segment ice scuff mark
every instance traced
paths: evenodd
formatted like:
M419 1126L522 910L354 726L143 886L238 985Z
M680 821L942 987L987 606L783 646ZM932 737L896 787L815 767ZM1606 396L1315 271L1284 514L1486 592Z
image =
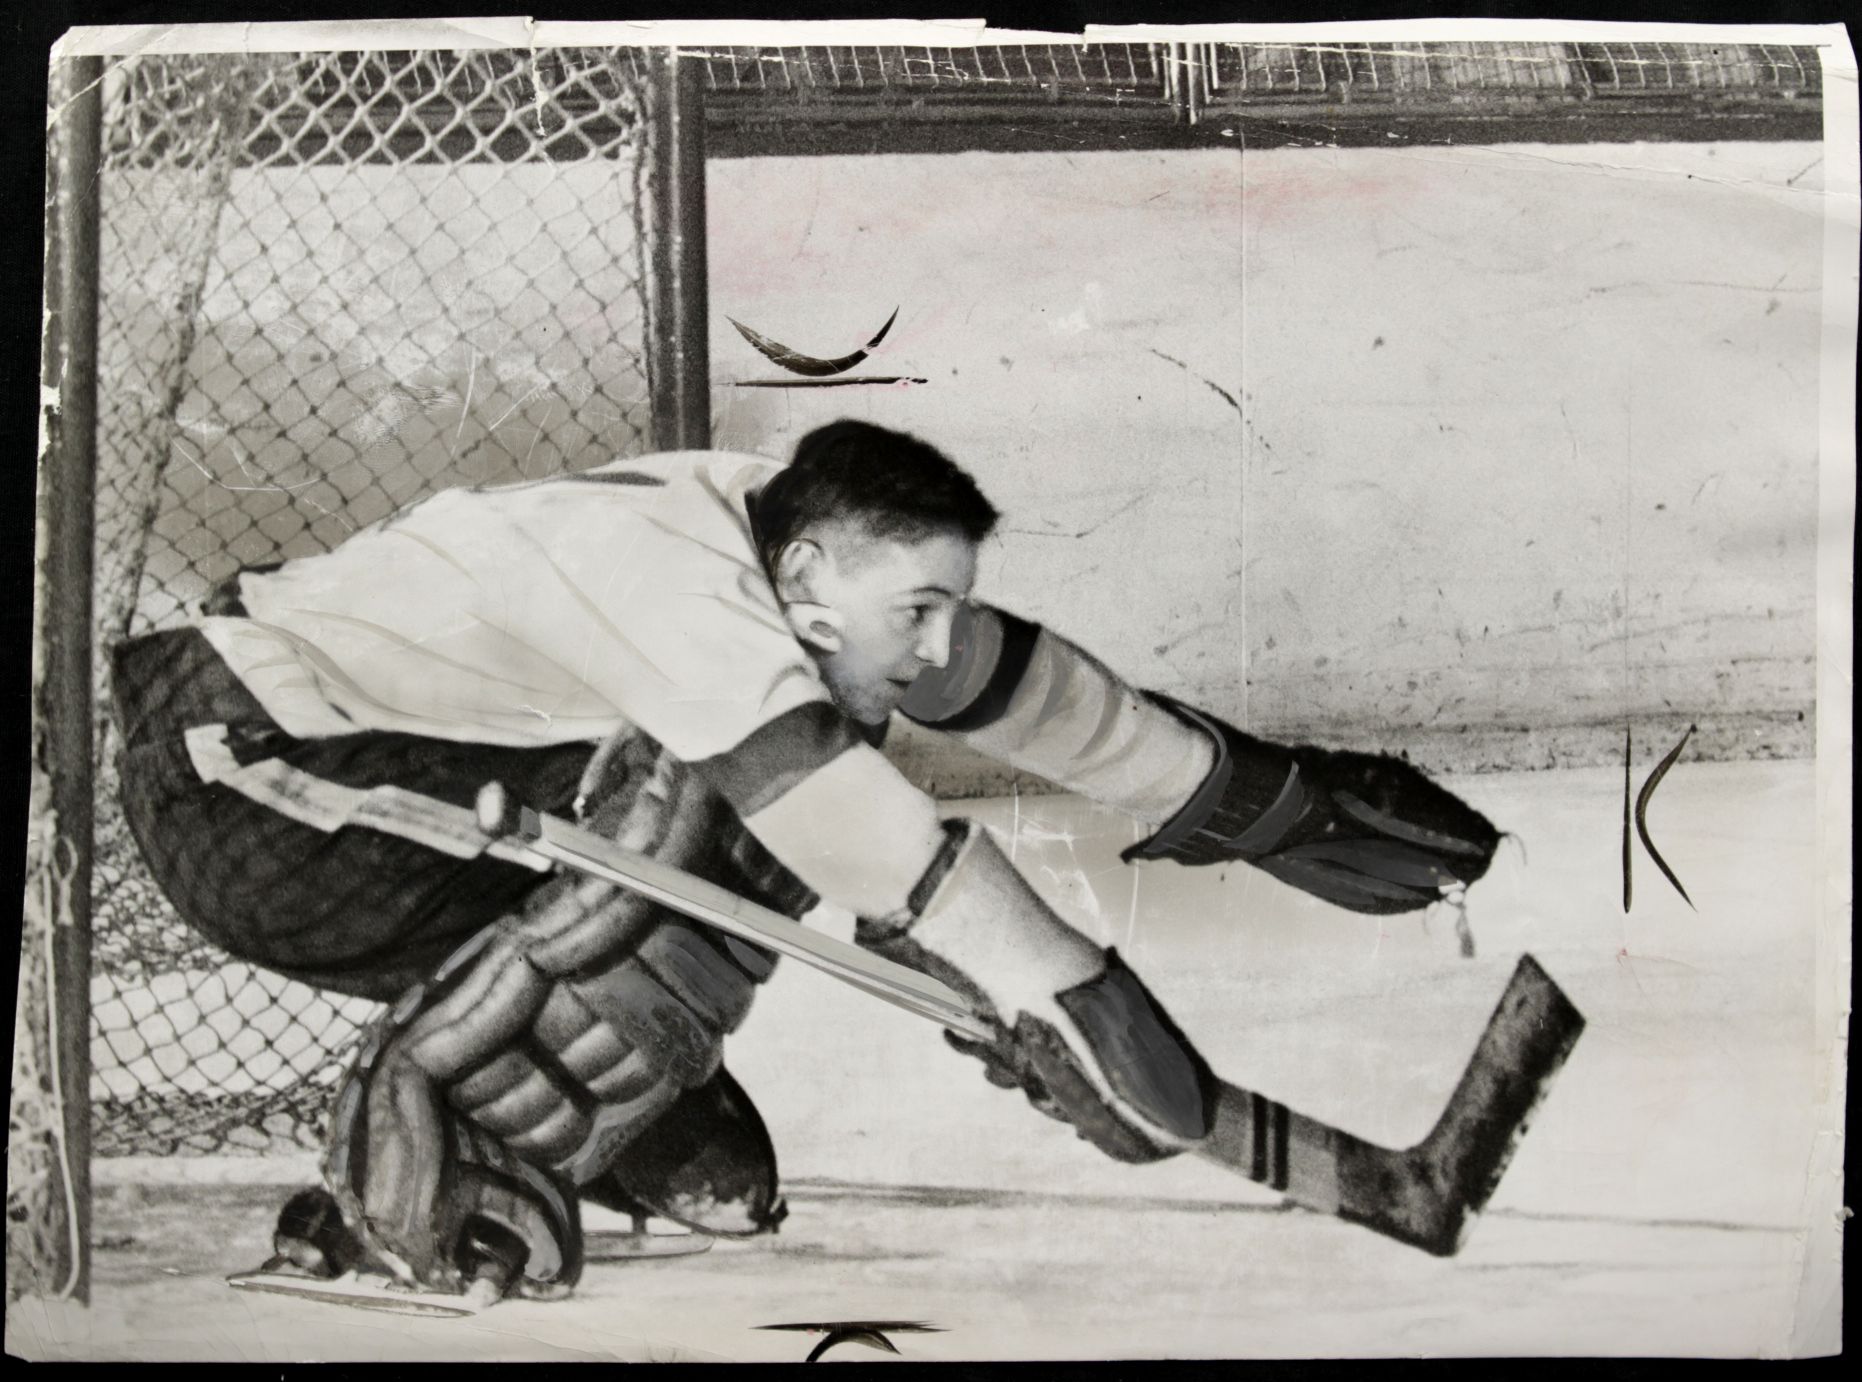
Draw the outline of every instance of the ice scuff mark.
M456 453L467 420L470 414L476 377L476 369L478 354L476 346L469 343L470 359L467 384L461 407L460 415L455 434L453 445Z
M1740 190L1756 187L1763 190L1786 192L1800 196L1820 198L1842 194L1825 188L1800 189L1791 180L1781 184L1754 178L1736 178L1600 160L1565 158L1535 153L1519 145L1487 147L1479 152L1503 158L1532 161L1560 168L1658 180L1683 180ZM1408 145L1391 152L1414 157L1432 145ZM1430 158L1424 155L1416 161L1452 163L1454 159Z
M1203 383L1211 390L1221 397L1241 416L1243 410L1236 396L1202 374L1194 370L1183 361L1154 348L1149 348L1151 354L1172 364Z
M1089 282L1083 285L1080 304L1071 312L1050 322L1049 331L1059 335L1081 335L1096 326L1103 315L1104 288L1097 282Z

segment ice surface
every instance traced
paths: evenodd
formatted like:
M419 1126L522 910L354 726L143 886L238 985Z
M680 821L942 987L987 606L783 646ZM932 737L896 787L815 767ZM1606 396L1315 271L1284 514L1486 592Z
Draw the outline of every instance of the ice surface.
M1682 764L1650 807L1652 835L1700 907L1692 912L1638 852L1635 910L1624 915L1620 895L1621 773L1605 770L1485 775L1447 781L1516 837L1469 901L1477 958L1460 957L1451 915L1375 920L1324 907L1252 871L1119 865L1130 824L1070 797L961 804L1010 841L1020 864L1069 918L1126 954L1223 1075L1374 1140L1405 1144L1433 1121L1520 952L1536 954L1590 1024L1462 1255L1439 1261L1331 1219L1279 1208L1273 1196L1188 1158L1142 1169L1111 1163L944 1048L935 1028L784 961L726 1055L759 1104L780 1150L793 1212L779 1235L683 1260L591 1266L577 1297L562 1304L507 1303L469 1322L425 1322L229 1291L219 1278L261 1260L279 1195L271 1186L106 1188L99 1197L95 1304L88 1313L25 1302L8 1311L8 1348L27 1356L190 1359L659 1358L801 1359L816 1338L753 1328L789 1320L928 1319L948 1332L894 1337L906 1359L1526 1353L1776 1355L1789 1348L1807 1224L1838 1209L1839 1186L1808 1177L1821 1063L1814 1043L1813 772L1811 763Z

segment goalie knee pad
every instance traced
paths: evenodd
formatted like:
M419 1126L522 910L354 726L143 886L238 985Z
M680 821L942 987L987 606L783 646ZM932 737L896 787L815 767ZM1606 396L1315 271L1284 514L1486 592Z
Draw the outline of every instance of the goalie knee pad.
M1490 821L1408 763L1389 756L1271 745L1169 698L1154 697L1175 714L1206 732L1218 747L1215 767L1186 804L1153 835L1125 852L1126 860L1168 857L1189 865L1247 861L1293 886L1355 911L1388 914L1421 908L1441 899L1445 890L1474 883L1487 872L1500 836Z
M965 995L996 1033L987 1044L949 1035L952 1045L983 1060L992 1083L1022 1087L1035 1106L1074 1125L1082 1136L1119 1161L1154 1161L1177 1153L1208 1135L1212 1076L1197 1051L1114 950L1103 951L1052 913L980 826L969 822L951 822L948 841L902 916L861 920L855 936L864 947L935 976Z

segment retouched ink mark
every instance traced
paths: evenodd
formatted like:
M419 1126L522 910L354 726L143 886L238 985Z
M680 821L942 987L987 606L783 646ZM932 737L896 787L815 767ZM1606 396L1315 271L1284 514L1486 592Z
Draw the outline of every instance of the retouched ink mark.
M1659 869L1693 910L1698 911L1684 887L1654 845L1648 830L1646 812L1654 793L1698 727L1691 724L1680 741L1655 767L1634 799L1633 820L1635 832ZM1622 838L1623 904L1625 914L1630 911L1633 897L1632 880L1632 818L1631 789L1632 741L1630 728L1625 726L1624 796Z
M752 346L773 363L793 373L813 377L829 376L841 373L861 363L885 339L900 310L896 307L884 324L863 348L841 357L825 358L806 355L771 339L733 319L726 318Z
M755 1327L764 1330L780 1330L826 1334L808 1355L804 1362L815 1363L831 1349L841 1344L856 1343L897 1355L899 1350L886 1335L898 1332L944 1332L941 1327L922 1321L840 1321L773 1324Z
M773 388L788 389L838 387L865 385L898 385L905 386L926 384L928 380L922 377L890 376L877 376L843 379L778 380L766 381L733 381L732 387L753 388Z
M1682 752L1688 740L1698 727L1691 725L1676 746L1659 762L1646 781L1638 795L1635 807L1635 826L1642 843L1659 869L1693 910L1697 910L1681 882L1656 849L1649 834L1646 819L1647 808L1656 789Z
M1632 875L1633 853L1631 829L1632 770L1632 740L1630 727L1626 725L1622 834L1621 839L1624 913L1628 914L1631 909L1633 894Z

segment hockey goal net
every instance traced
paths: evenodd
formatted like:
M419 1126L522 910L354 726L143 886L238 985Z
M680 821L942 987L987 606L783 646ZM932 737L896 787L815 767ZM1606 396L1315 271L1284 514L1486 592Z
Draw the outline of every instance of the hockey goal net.
M236 570L315 552L439 487L548 476L646 449L657 426L653 359L666 359L664 236L656 234L645 152L655 130L648 49L585 49L153 56L111 62L103 68L94 597L98 667L125 636L187 621L200 597ZM1678 121L1667 138L1775 130L1782 111L1815 129L1821 84L1814 50L1763 45L1212 43L716 49L697 55L721 147L740 153L794 152L805 124L838 128L810 148L867 151L875 119L927 129L926 147L970 147L958 124L1025 131L1046 112L1075 124L1065 146L1121 147L1136 120L1226 141L1240 115L1281 120L1300 143L1348 133L1353 112L1452 114L1444 138L1522 137L1510 121L1551 112L1599 138L1612 112ZM9 1143L9 1227L56 1222L50 1203L78 1173L61 1164L50 1029L62 1018L88 1022L94 1154L254 1153L315 1146L330 1091L374 1005L308 989L220 954L181 924L145 871L116 804L115 736L98 676L91 973L87 1013L53 1012L52 943L71 902L69 862L49 829L31 839ZM34 777L34 820L48 819L43 782Z
M261 1152L316 1143L330 1091L375 1004L312 990L226 956L189 930L161 897L123 823L114 782L115 735L101 670L122 638L188 621L207 592L237 570L315 553L440 487L540 478L648 449L651 429L642 145L647 75L639 49L144 56L106 69L101 167L95 614L99 678L90 1010L94 1155Z

